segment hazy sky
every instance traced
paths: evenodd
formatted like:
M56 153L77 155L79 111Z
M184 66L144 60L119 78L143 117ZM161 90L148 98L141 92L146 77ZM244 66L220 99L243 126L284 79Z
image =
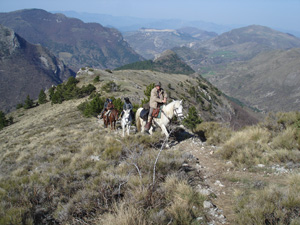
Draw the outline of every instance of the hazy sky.
M300 30L300 0L0 0L0 12L8 12L20 9L29 8L38 8L50 11L71 11L97 13L118 16L129 16L147 18L167 18L165 19L175 18L187 20L199 20L221 24L239 24L248 25L255 24L298 31Z

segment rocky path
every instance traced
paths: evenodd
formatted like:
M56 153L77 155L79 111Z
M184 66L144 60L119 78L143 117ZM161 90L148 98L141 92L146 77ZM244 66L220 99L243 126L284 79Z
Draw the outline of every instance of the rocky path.
M238 168L234 166L232 162L221 159L216 155L217 147L207 145L197 138L190 138L172 147L192 155L194 159L189 162L189 166L199 171L202 177L202 181L196 187L200 193L209 196L209 200L204 203L204 208L206 208L211 216L211 224L219 225L220 224L235 224L235 207L234 196L236 191L240 190L244 190L248 188L262 188L268 183L280 183L284 181L283 177L286 176L286 172L280 173L276 172L276 170L270 170L266 168L261 168L257 167L250 171L245 168Z

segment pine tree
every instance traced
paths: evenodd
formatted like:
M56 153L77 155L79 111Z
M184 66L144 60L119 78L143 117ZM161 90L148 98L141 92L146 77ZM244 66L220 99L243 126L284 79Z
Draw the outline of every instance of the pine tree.
M194 129L196 126L196 125L201 123L202 121L200 117L199 117L196 109L193 105L191 108L190 106L187 117L183 120L183 124L190 129Z
M8 122L6 118L4 113L1 111L0 112L0 130L4 128L4 127L8 125Z
M32 99L31 100L28 94L23 107L25 108L23 109L29 109L33 107L34 103Z
M47 103L47 97L43 89L42 89L39 94L38 102L39 104L43 104Z
M49 90L49 99L52 100L52 98L55 92L56 87L54 86L52 86Z

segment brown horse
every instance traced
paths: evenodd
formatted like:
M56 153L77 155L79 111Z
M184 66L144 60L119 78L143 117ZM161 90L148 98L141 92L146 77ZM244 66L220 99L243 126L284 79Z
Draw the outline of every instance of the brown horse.
M115 126L116 122L118 119L118 115L119 113L117 109L111 109L109 114L108 115L104 115L103 117L104 123L104 127L107 128L110 123L111 129L113 129L115 130Z

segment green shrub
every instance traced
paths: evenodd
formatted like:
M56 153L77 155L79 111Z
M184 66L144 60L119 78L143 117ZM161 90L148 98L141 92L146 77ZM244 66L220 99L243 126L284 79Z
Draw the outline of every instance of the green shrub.
M100 76L98 75L94 78L93 83L98 83L100 80Z
M51 88L49 91L50 93L50 97L52 104L61 104L63 101L68 100L80 98L87 96L94 92L97 89L91 84L86 85L88 86L83 85L82 88L77 87L76 85L79 81L75 78L74 77L70 77L66 83L60 84L55 88Z
M111 97L114 107L119 111L119 114L123 109L123 104L124 104L122 100L119 98L115 99L117 98Z
M16 105L16 109L20 109L23 108L23 103L19 103Z
M202 120L198 115L197 110L193 105L191 108L190 106L187 117L183 120L183 125L187 127L188 128L193 130L196 126L202 122Z
M120 85L117 85L114 81L110 81L108 82L104 85L102 87L103 90L108 93L112 92L116 92L120 90Z
M105 98L101 98L99 97L101 96L97 95L89 102L84 102L79 105L78 108L84 115L84 116L89 117L95 116L99 115L99 114L103 109L104 104L106 99Z

